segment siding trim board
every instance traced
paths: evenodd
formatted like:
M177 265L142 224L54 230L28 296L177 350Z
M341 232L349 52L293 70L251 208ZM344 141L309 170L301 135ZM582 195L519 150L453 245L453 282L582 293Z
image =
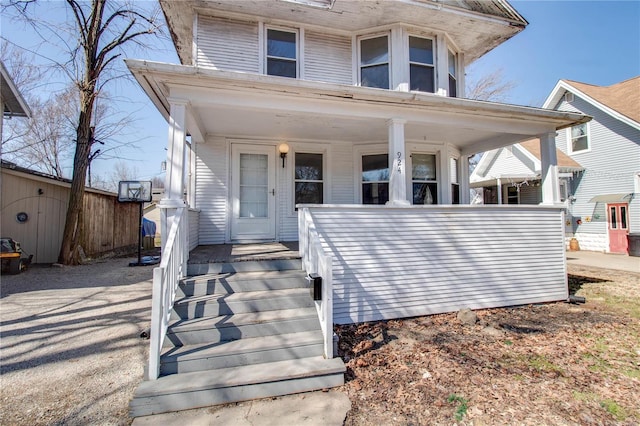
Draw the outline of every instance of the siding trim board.
M334 322L349 323L449 312L466 307L475 309L565 300L568 296L564 233L564 214L562 208L541 206L414 206L399 208L381 206L326 205L322 206L307 206L324 249L333 255Z

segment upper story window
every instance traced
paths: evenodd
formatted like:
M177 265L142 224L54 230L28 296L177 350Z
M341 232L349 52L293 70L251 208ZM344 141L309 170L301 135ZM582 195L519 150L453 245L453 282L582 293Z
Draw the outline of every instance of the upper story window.
M267 29L267 53L266 58L267 64L266 69L268 75L297 78L297 33L295 32L271 29Z
M416 37L409 37L410 82L410 90L420 91L434 93L435 91L435 77L434 54L434 47L433 40Z
M589 140L588 133L587 123L584 123L571 127L570 132L570 141L569 145L570 153L576 153L590 150L590 144Z
M453 52L449 50L448 53L448 68L449 88L448 95L451 97L457 97L457 78L458 74L457 65L457 56Z
M385 36L363 39L360 40L360 82L361 86L388 89L390 88L389 70L389 36Z

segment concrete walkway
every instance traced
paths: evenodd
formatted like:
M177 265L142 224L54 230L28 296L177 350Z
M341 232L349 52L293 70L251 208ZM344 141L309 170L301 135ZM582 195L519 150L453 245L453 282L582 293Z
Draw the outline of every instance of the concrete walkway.
M575 265L625 271L629 272L640 273L640 257L635 257L622 254L615 254L587 251L567 251L566 253L568 265L574 264Z
M347 394L337 391L331 391L325 392L313 392L225 405L135 418L131 426L161 425L166 426L212 426L216 425L257 426L305 425L312 426L339 426L343 425L347 412L352 408Z

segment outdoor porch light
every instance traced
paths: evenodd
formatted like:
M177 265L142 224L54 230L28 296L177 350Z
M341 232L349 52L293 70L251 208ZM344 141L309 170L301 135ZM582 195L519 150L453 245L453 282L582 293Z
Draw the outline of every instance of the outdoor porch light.
M282 166L284 169L285 165L285 159L289 151L289 147L288 144L284 143L282 143L278 146L278 150L280 154L280 156L282 160Z

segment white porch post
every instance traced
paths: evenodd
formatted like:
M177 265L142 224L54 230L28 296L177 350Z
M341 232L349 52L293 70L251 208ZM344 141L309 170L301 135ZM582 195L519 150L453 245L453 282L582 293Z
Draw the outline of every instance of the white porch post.
M469 156L465 155L462 155L459 160L459 176L460 194L459 196L460 200L460 204L470 204L470 192L469 169Z
M497 188L497 195L498 199L497 201L499 205L503 204L502 199L502 185L501 178L497 178L496 180Z
M555 132L551 132L540 136L541 163L542 197L542 204L553 204L560 203L559 180L557 162L557 155L555 141Z
M186 151L186 133L185 129L187 101L180 99L169 99L170 105L169 131L168 135L167 156L167 161L165 181L165 191L164 198L160 201L159 206L161 210L161 221L162 247L165 247L169 231L170 224L178 208L185 208L186 206L183 195L185 153Z
M440 162L440 173L438 181L438 186L440 189L440 196L439 203L445 205L450 205L452 202L451 185L452 187L451 174L451 158L449 146L445 145L440 152L439 160Z
M407 120L397 119L388 120L389 140L389 205L398 206L406 206L412 204L407 200L406 179L406 166L405 149L404 126Z

